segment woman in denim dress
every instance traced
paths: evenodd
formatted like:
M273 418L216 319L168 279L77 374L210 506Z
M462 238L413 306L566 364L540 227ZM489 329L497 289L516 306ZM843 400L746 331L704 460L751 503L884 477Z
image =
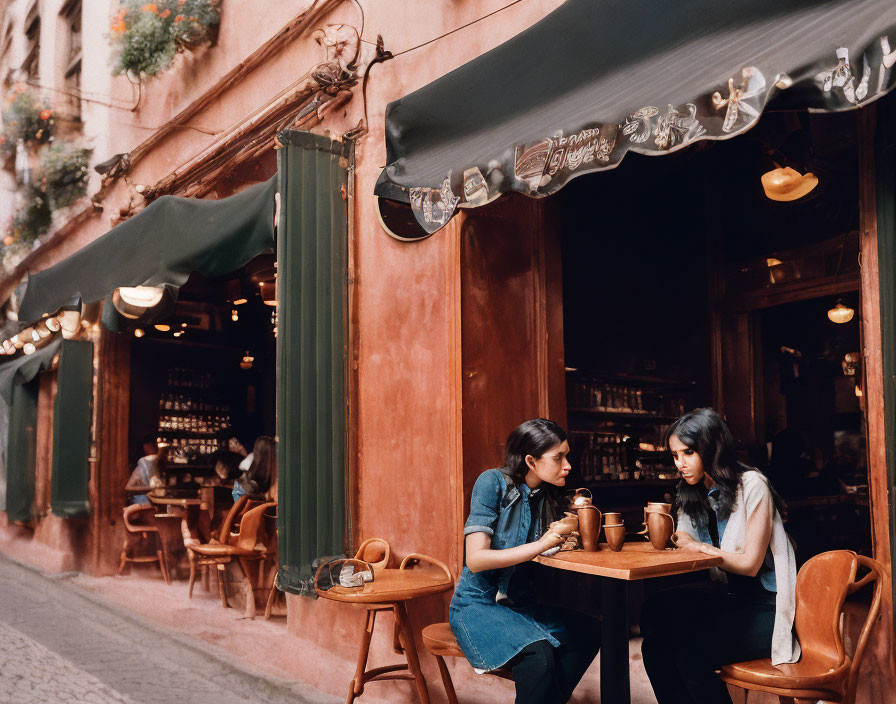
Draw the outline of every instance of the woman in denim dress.
M478 477L473 490L470 513L464 528L466 563L449 608L450 625L465 656L479 672L508 668L514 676L517 703L560 704L567 701L599 649L600 625L589 616L538 603L531 581L532 559L563 542L553 522L562 515L558 487L563 487L571 467L567 459L569 448L565 431L551 420L533 419L518 426L508 437L505 467L486 471Z

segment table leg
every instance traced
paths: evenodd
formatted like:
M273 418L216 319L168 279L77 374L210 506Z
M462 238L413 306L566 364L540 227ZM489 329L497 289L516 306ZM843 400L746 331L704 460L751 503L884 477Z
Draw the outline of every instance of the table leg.
M346 704L352 704L355 698L361 695L363 691L365 680L365 674L369 651L370 644L375 623L377 609L367 609L366 618L365 630L362 636L361 646L359 652L355 675L350 684L349 692L346 700Z
M623 580L608 578L601 578L602 632L602 644L600 653L601 671L600 681L601 699L602 704L630 704L630 686L629 671L627 583Z
M394 617L400 624L400 632L406 657L408 661L408 668L413 676L421 704L430 704L428 690L420 666L419 659L406 605L403 601L394 605Z

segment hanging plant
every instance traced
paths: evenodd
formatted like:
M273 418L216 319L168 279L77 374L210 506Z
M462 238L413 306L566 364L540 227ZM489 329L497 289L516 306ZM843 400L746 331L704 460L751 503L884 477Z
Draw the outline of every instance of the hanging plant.
M86 195L89 178L89 163L93 150L80 148L73 144L57 142L50 146L41 157L42 184L50 198L53 208L67 207Z
M220 0L163 0L147 3L140 0L122 0L120 10L113 18L110 35L116 49L113 68L114 74L128 73L140 78L156 75L169 67L176 53L186 50L192 50L204 44L213 44L216 40L220 17Z
M5 246L20 245L29 245L48 231L52 220L52 212L47 194L39 188L31 187L26 192L23 204L9 220L3 242Z
M47 143L53 140L54 121L52 107L45 101L37 97L23 84L18 84L6 95L7 103L2 112L2 131L0 131L0 148L6 158L15 155L17 142L22 139L26 145Z

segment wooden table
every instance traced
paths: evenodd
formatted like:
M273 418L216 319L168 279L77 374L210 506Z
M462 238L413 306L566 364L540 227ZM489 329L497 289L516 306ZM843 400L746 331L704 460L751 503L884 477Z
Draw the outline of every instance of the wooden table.
M208 542L210 535L210 521L207 511L200 510L205 508L203 500L197 495L189 497L166 496L158 496L151 492L146 494L153 505L160 507L160 513L171 513L172 509L183 509L191 532L198 536L202 542Z
M602 620L601 669L601 704L630 704L630 687L629 672L627 583L636 580L680 574L702 570L721 564L723 558L681 549L656 550L648 543L625 543L621 552L612 552L606 544L600 544L598 552L571 551L558 553L550 557L538 556L534 561L550 567L603 577L601 593Z
M453 587L453 580L447 575L429 571L398 569L383 569L375 572L375 580L359 588L332 587L327 591L317 590L319 597L345 603L358 604L367 609L367 619L355 672L346 702L350 704L357 697L361 695L365 684L370 681L380 679L413 679L422 704L429 704L430 700L425 680L421 671L416 645L408 615L406 601L448 591ZM407 663L375 668L370 670L366 669L369 650L377 611L392 610L395 621L395 629L393 637L393 648L396 653L406 655Z

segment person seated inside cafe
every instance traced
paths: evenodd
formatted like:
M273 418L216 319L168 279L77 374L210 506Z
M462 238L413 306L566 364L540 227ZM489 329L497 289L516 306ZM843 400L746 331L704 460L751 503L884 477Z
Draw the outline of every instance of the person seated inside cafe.
M277 501L275 497L271 499L272 489L276 492L277 467L276 460L276 442L271 436L261 436L256 441L251 452L239 465L244 471L235 482L232 494L235 502L243 495L247 494L252 498L260 498Z
M218 444L218 449L211 455L211 462L214 467L215 476L211 484L223 484L233 482L241 476L240 464L247 455L244 447L239 441L232 429L226 428L217 432L216 437Z
M507 440L505 467L483 471L473 487L469 517L465 525L465 565L449 607L450 626L464 655L478 672L503 669L512 671L517 704L559 704L566 703L598 651L602 625L589 616L546 604L538 600L533 583L533 558L559 547L564 539L558 521L563 516L561 492L571 468L567 458L570 449L565 430L548 419L532 419L514 429Z
M137 487L154 487L163 485L161 477L162 464L160 456L160 449L154 436L146 435L141 440L143 455L138 461L126 485L126 489ZM147 494L137 494L132 496L131 504L150 504Z

